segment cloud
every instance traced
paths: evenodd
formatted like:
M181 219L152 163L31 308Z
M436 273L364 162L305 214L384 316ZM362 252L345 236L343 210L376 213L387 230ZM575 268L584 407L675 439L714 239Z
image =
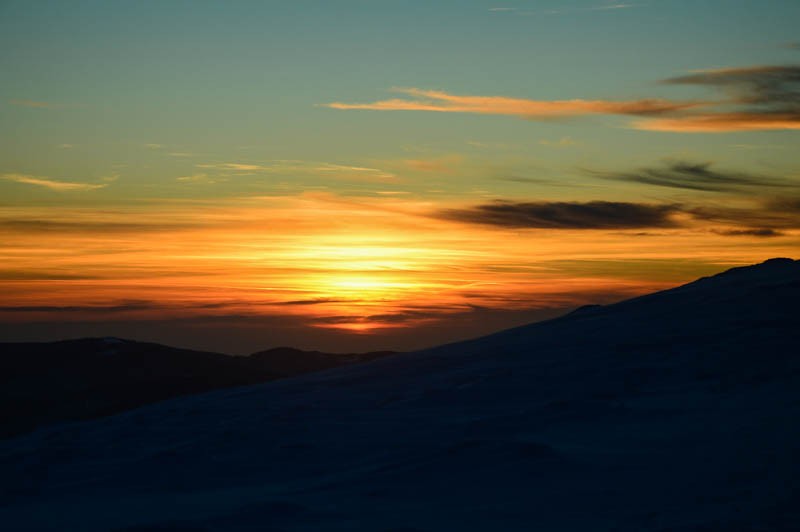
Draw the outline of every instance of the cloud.
M196 168L223 170L225 171L244 172L250 173L257 172L265 172L270 170L272 166L266 166L258 164L234 162L230 163L205 163L195 164Z
M393 91L408 95L410 99L391 99L368 103L350 103L334 102L323 106L341 110L421 111L483 114L515 116L530 119L552 119L594 114L621 115L656 115L690 109L702 104L698 102L676 102L660 99L646 99L627 101L589 100L579 99L550 101L492 96L466 96L456 95L441 91L412 88L398 88Z
M319 162L295 160L272 160L264 164L242 163L213 163L195 164L196 168L224 170L239 172L262 173L304 174L317 177L331 177L360 180L383 181L390 181L396 179L396 175L377 168Z
M1 178L8 180L21 183L44 187L56 191L85 191L98 189L106 187L108 183L100 184L82 183L58 181L21 174L6 174Z
M680 205L596 201L584 202L522 202L497 201L462 209L451 209L441 212L440 217L463 222L514 228L581 229L624 229L658 227L673 227L678 225L672 216L682 211Z
M740 172L714 170L711 162L698 162L672 161L659 168L643 168L633 172L614 173L600 172L589 172L593 175L606 179L625 181L664 187L713 192L727 192L740 190L750 187L798 187L793 183L771 177Z
M366 178L368 177L392 180L397 177L393 174L376 168L342 165L327 163L323 163L310 168L317 172L323 172L337 174L348 174L352 176Z
M639 7L639 4L612 3L607 5L600 6L596 6L591 8L586 8L589 10L598 11L611 10L626 9L630 8Z
M254 171L266 169L263 166L251 164L237 163L228 163L221 165L223 168L238 171Z
M410 168L421 172L436 173L451 173L463 162L463 157L456 155L452 155L431 159L411 159L403 161Z
M608 11L632 8L641 6L638 4L615 3L609 3L602 5L583 7L564 7L553 9L544 9L540 10L522 9L514 7L492 7L487 10L492 13L508 13L527 16L534 15L557 15L574 14L598 11Z
M783 236L785 230L800 230L800 197L788 198L758 198L749 206L729 206L725 204L696 205L675 203L665 204L635 203L605 201L575 202L516 202L500 200L459 209L447 209L434 213L437 217L465 223L487 225L511 229L556 229L591 230L665 228L690 228L709 230L722 236L747 236L764 238Z
M59 306L44 305L24 306L0 306L0 312L36 312L59 313L92 312L108 313L109 312L126 312L157 309L162 306L146 301L125 301L118 304L108 305L81 305Z
M768 228L763 228L759 229L728 230L723 230L715 231L715 233L726 236L752 236L764 238L783 236L783 232Z
M343 315L321 316L309 320L318 327L330 327L350 329L357 331L362 328L370 330L403 326L419 325L444 318L453 313L453 307L430 307L423 309L406 309L393 312L379 313L361 316Z
M620 115L641 117L632 123L633 128L644 130L693 133L715 133L741 131L786 130L800 130L800 66L758 66L696 71L689 74L662 80L665 85L693 85L706 87L721 93L721 98L709 100L680 101L657 98L618 101L602 99L579 99L550 101L498 96L468 96L452 94L444 91L413 88L397 88L393 90L407 96L366 103L331 102L322 106L342 110L415 111L515 116L533 120L543 120L592 115ZM628 5L616 4L596 9L615 9Z
M779 198L774 198L767 201L766 207L773 211L796 214L800 217L800 197L783 197Z
M88 275L62 271L33 271L29 269L0 269L0 281L41 281L64 280L98 280L100 277L93 275ZM2 224L0 224L0 229L2 229Z
M558 148L564 148L574 146L578 144L577 142L570 137L566 136L557 140L553 140L543 139L539 141L539 145L540 144L551 147Z
M663 80L664 84L704 86L720 91L725 95L725 99L718 102L721 106L734 108L713 112L689 113L685 116L661 118L639 121L634 126L642 129L660 131L689 132L723 132L769 130L800 130L800 66L787 66L759 66L695 71L688 75Z
M344 303L353 302L350 300L338 298L313 298L315 299L292 300L274 303L274 305L279 306L300 306L321 305L335 303Z
M154 143L148 143L143 146L149 149L153 149L155 150L162 149L164 146L162 144Z
M797 105L800 101L800 66L756 66L752 67L715 69L695 71L691 74L667 79L661 82L667 84L697 85L723 88L729 91L735 103L743 103L773 105L778 104L790 104Z
M698 206L686 209L686 213L697 219L731 225L743 230L754 231L789 229L800 229L800 197L790 197L788 198L759 198L753 207L739 207L722 204Z
M200 224L169 222L160 221L148 223L142 222L94 221L74 221L20 218L0 218L0 232L7 231L26 234L43 233L52 234L56 233L81 235L86 234L104 234L127 233L157 232L186 229L190 229Z
M693 115L679 118L646 120L634 122L634 128L643 130L669 132L698 133L714 133L775 130L795 130L800 129L800 115L787 113L760 114L748 112L746 113L716 113Z
M197 173L190 175L178 177L175 179L180 182L189 183L213 184L218 182L218 179L211 178L205 173Z
M738 196L735 203L714 201L704 204L684 204L680 208L686 219L728 225L734 228L719 230L718 234L733 236L754 236L769 237L782 235L777 229L800 229L800 183L790 177L778 177L731 170L716 170L710 162L669 161L660 167L643 168L630 172L603 172L589 171L592 175L605 179L617 180L670 188L719 193L734 194Z

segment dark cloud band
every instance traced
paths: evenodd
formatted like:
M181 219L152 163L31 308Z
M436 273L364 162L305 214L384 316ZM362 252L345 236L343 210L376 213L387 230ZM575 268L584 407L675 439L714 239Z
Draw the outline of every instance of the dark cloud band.
M677 224L671 217L682 209L677 205L657 205L653 204L604 201L578 202L520 202L497 201L462 209L449 209L440 213L441 217L463 222L513 228L572 229L628 229L654 227L673 227Z
M799 187L790 181L772 177L742 172L719 170L712 168L712 164L707 162L702 163L681 161L672 161L660 167L649 167L630 172L606 172L588 171L591 175L607 179L631 182L663 187L712 192L727 192L738 191L753 187L762 188L766 187L783 188Z

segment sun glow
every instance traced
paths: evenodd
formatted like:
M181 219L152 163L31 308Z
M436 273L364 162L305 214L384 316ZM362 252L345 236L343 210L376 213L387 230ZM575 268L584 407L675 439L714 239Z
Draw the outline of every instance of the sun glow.
M740 249L729 258L710 230L665 229L647 239L634 239L622 231L498 231L491 228L461 224L425 215L419 204L390 199L361 202L326 196L236 199L221 203L183 202L96 208L0 208L0 215L19 222L0 227L4 306L0 311L7 319L47 321L68 311L73 319L134 319L241 316L249 318L280 316L309 327L340 329L363 334L389 328L411 327L487 309L510 311L566 307L635 295L670 286L708 272L695 270L655 271L660 261L715 260L732 264L757 261L762 251L754 245L749 256ZM772 254L791 254L792 240L787 240L787 250L771 249Z

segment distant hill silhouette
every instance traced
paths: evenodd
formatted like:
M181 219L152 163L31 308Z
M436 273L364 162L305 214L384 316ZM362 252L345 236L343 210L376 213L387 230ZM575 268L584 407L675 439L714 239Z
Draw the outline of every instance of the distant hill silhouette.
M181 349L155 344L112 338L94 338L42 343L0 343L0 427L0 437L6 437L54 422L86 419L108 415L168 398L228 387L252 384L374 359L392 353L380 352L360 354L333 354L282 347L260 352L246 357Z
M800 262L780 258L696 281L680 287L602 307L589 307L557 319L508 330L490 336L279 381L169 400L99 420L50 427L0 443L0 522L9 530L106 532L179 531L227 532L252 530L309 531L378 531L715 532L748 531L790 532L800 530Z

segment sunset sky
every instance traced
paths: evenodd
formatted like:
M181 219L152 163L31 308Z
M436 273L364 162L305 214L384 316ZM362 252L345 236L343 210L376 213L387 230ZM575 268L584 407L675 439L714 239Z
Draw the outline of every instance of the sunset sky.
M333 351L418 348L474 336L561 314L583 304L610 302L672 286L734 266L778 256L799 257L800 222L800 2L795 0L491 1L487 0L39 1L2 0L0 12L0 341L47 340L84 336L116 336L238 353L284 345Z

